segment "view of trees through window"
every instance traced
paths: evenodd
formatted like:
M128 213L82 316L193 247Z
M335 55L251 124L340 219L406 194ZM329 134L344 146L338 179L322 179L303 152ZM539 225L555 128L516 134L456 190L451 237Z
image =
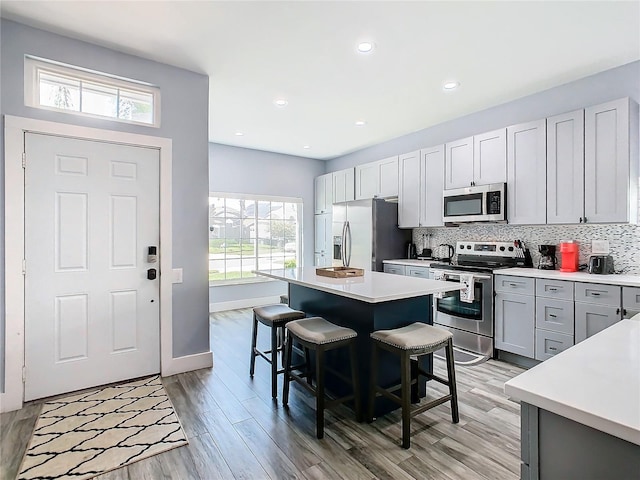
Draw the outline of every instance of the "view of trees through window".
M299 199L271 199L266 198L213 194L209 199L209 278L210 282L223 281L238 281L257 277L251 270L262 269L294 268L300 264L302 203Z

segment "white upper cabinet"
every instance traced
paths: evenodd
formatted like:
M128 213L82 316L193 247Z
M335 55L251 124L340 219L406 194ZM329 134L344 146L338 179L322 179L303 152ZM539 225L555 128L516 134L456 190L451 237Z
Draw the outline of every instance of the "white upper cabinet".
M377 197L383 198L394 197L398 195L398 156L394 156L385 159L356 166L355 169L355 199L365 199Z
M584 221L591 223L637 222L638 202L637 198L638 164L638 105L629 99L624 98L585 109L584 190Z
M355 191L354 168L349 168L332 173L333 189L333 203L343 202L353 200L355 199Z
M547 118L547 223L552 224L575 223L582 223L584 206L584 109Z
M333 175L330 173L315 178L315 202L314 213L317 214L330 213L332 209L333 199Z
M474 185L482 185L496 183L503 183L507 181L506 164L506 129L502 128L497 130L474 136L473 159L473 178Z
M420 151L415 151L399 156L398 164L398 177L399 181L398 194L398 224L400 228L412 228L420 226L421 216L421 192L424 186L421 173L421 158Z
M444 144L435 147L427 148L405 154L399 157L398 167L399 171L398 211L399 227L404 228L442 226L444 171Z
M547 121L547 223L637 223L638 210L638 104L627 98L548 118Z
M506 128L496 130L446 144L445 167L445 188L449 189L494 183L501 183L506 182Z
M446 152L446 164L445 170L446 174L445 181L445 189L449 189L465 187L472 185L473 179L473 136L456 141L445 144Z
M507 205L508 223L513 224L546 224L546 123L544 119L507 127Z
M427 148L421 150L421 166L422 170L421 179L421 203L420 226L425 227L443 226L443 196L445 164L445 145L439 145L435 147Z

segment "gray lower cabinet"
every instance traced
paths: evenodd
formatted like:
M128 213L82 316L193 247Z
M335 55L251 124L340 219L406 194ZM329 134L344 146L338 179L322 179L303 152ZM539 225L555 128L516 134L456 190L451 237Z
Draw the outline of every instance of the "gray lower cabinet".
M576 282L575 287L575 342L577 343L597 333L614 324L622 319L622 287L613 285L585 283Z
M405 275L405 269L406 269L404 265L396 264L384 263L383 269L384 273L387 273L401 275Z
M427 267L423 267L407 266L405 269L405 275L415 277L428 279L429 277L429 268Z
M509 293L497 292L495 299L495 348L534 359L535 325L535 297L531 295L524 295Z
M590 337L621 320L621 312L619 307L575 302L575 342L577 343Z
M536 279L536 313L535 348L535 359L541 361L546 360L574 345L574 282L543 279Z
M546 360L574 345L574 336L547 330L535 328L535 359L542 361Z
M623 318L631 318L636 314L640 313L640 288L634 287L622 287L622 294Z

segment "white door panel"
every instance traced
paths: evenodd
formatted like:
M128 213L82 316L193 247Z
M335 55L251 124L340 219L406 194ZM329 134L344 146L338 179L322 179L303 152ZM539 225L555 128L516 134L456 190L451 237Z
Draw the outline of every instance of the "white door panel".
M147 268L158 268L159 264L147 263L147 246L159 244L159 152L154 149L27 133L24 138L27 163L25 178L25 254L27 269L25 280L25 401L159 372L159 274L156 280L147 280Z

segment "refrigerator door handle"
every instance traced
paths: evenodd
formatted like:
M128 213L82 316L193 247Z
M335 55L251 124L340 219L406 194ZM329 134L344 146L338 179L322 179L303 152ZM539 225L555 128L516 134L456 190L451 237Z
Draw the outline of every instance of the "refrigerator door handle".
M346 230L348 237L348 251L346 263L345 267L349 267L350 263L352 246L352 242L350 226L349 222L347 220L346 225Z
M346 262L346 238L347 220L343 223L341 247L341 255L342 263L343 267L348 265L344 262Z

